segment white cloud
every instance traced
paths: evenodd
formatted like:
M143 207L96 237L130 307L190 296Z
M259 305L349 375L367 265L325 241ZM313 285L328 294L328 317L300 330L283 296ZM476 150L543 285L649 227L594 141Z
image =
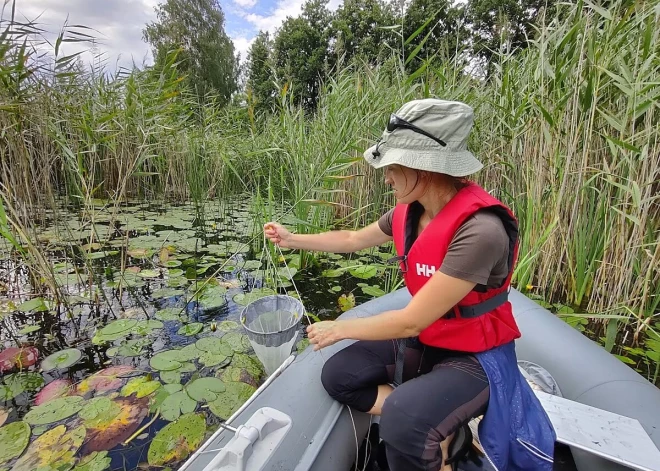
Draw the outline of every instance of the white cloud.
M287 16L295 17L299 15L302 10L303 0L294 0L290 1L284 0L280 0L277 4L276 8L267 16L252 13L244 14L244 18L255 26L259 30L266 31L273 33L280 26Z
M258 0L233 0L233 2L237 5L241 7L248 8L250 8L256 5L257 1Z
M235 51L237 54L240 53L240 58L242 63L246 62L248 52L251 45L255 38L256 37L249 38L238 36L240 37L233 37L231 38L235 47Z

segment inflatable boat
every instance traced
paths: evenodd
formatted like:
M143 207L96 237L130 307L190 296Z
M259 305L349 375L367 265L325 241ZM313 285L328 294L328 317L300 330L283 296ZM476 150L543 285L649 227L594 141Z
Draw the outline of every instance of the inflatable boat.
M328 396L321 384L320 373L325 360L353 341L343 341L318 352L309 347L302 354L290 356L264 383L245 404L180 467L180 471L249 471L270 470L293 471L347 471L355 469L356 459L371 427L373 417L341 405ZM601 414L618 435L601 438L576 438L589 441L586 447L578 444L570 448L575 467L579 471L610 471L630 469L660 470L660 390L598 345L542 307L519 292L512 290L509 297L522 337L515 342L518 360L541 366L552 378L561 392L562 399L581 408L574 413L561 404L556 409L573 420L587 422ZM372 316L387 310L403 308L411 298L405 288L357 306L345 313L340 318ZM494 469L483 459L477 468L462 468L489 470ZM621 425L618 429L617 417L622 419ZM573 429L570 424L561 426L566 429ZM615 447L626 448L619 453Z

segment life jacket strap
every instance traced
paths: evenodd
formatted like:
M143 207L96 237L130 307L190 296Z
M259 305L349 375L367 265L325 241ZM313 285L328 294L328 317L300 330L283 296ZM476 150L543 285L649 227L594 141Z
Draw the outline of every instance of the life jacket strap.
M474 318L485 314L499 307L508 301L508 289L478 304L467 306L459 306L458 308L461 318Z

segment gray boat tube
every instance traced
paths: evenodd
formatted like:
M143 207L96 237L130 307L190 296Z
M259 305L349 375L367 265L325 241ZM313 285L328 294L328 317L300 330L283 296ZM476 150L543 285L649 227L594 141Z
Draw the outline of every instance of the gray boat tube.
M509 297L522 335L516 342L517 359L533 362L543 367L553 376L565 398L639 420L656 445L660 448L660 390L598 345L536 303L513 289ZM271 453L266 469L288 471L348 471L356 458L357 448L367 434L371 418L366 414L350 410L330 398L322 387L320 373L324 362L332 355L354 341L343 341L315 353L310 346L253 398L231 421L233 428L243 424L261 407L272 407L290 416L293 423L284 442ZM357 306L341 315L341 319L372 316L387 310L403 308L410 301L410 295L405 288ZM231 431L223 430L212 437L181 467L180 471L203 471L217 453L234 435ZM579 471L614 471L629 469L574 448L572 452Z

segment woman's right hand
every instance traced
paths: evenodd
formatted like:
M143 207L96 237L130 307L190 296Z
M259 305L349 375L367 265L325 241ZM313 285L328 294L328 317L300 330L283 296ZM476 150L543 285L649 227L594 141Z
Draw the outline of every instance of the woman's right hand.
M292 248L291 244L292 234L283 226L275 222L269 222L264 225L264 233L267 238L273 243L285 248Z

